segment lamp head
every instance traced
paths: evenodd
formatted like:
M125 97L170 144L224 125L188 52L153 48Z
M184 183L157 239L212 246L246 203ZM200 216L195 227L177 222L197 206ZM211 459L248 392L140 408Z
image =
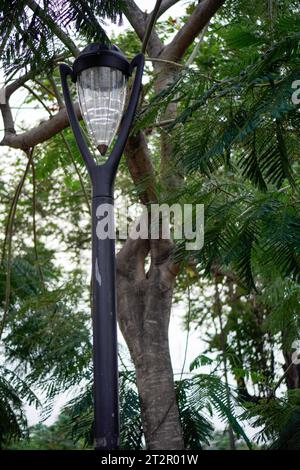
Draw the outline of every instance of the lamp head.
M127 80L130 75L130 64L126 58L116 46L109 46L95 43L88 46L82 51L73 64L73 78L76 83L80 109L89 133L95 145L103 156L107 150L116 134L121 121L125 105Z

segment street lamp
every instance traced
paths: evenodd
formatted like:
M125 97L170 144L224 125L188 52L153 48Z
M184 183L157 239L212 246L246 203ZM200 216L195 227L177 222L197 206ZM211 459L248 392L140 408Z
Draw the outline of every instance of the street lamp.
M119 446L118 368L115 280L115 242L112 236L99 236L98 226L104 209L109 226L113 226L113 211L109 211L106 207L113 207L113 187L118 165L124 149L134 117L140 93L144 62L144 54L138 54L130 63L116 46L109 46L98 44L93 44L86 47L75 60L72 68L65 64L60 65L60 72L65 103L71 127L90 176L93 190L92 217L92 276L93 302L93 354L94 376L94 443L96 450L116 450ZM81 113L92 141L103 157L106 153L118 131L114 147L104 163L98 164L90 152L75 112L67 81L68 75L76 85ZM126 84L134 69L136 69L135 77L127 109L123 117L126 95Z

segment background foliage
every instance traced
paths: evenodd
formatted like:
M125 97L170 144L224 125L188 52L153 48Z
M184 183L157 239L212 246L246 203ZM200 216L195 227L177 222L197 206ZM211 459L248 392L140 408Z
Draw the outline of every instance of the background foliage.
M152 67L147 67L149 82L145 88L146 104L139 113L134 129L146 130L154 150L154 166L158 173L158 135L166 131L176 141L174 161L184 176L184 187L167 200L162 193L160 201L205 204L205 247L192 255L178 243L175 255L182 263L183 268L178 278L174 303L185 302L184 329L197 331L206 347L196 353L188 376L177 377L176 388L186 447L190 449L267 447L274 449L300 449L299 391L300 387L300 367L292 364L293 342L299 338L300 263L299 162L299 108L292 102L293 82L299 78L300 9L297 1L255 1L233 0L215 17L192 65L181 69L174 84L157 97L154 93ZM92 431L91 349L89 305L89 277L84 269L89 250L89 182L71 133L66 130L34 150L33 158L25 170L24 154L6 155L0 167L1 229L3 245L0 272L0 291L4 366L0 367L0 446L14 448L90 448ZM38 65L47 69L47 55L51 46L58 55L65 54L55 43L51 26L25 14L23 2L1 1L1 59L9 76L27 65L31 71ZM130 364L121 367L121 435L123 449L141 449L144 445L140 410L134 375ZM70 0L59 12L55 2L43 2L54 20L59 21L66 33L73 28L84 42L103 38L102 23L87 19L86 11ZM55 424L48 428L40 424L28 430L24 403L37 405L44 418L50 415L54 398L65 391L72 391L73 397ZM24 105L46 108L48 113L58 108L55 98L50 92L54 82L59 87L57 69L36 78L45 86L41 89L33 80ZM98 6L94 13L99 18L121 19L122 2L79 2ZM117 187L120 198L125 194L135 203L142 188L134 188L123 161ZM129 31L115 39L122 49L134 54L140 45ZM167 104L179 102L178 116L172 123L161 125L160 121ZM158 29L161 36L172 33L185 17L163 21ZM216 417L224 423L225 437L214 430ZM248 436L249 423L258 431L251 440ZM16 195L25 171L25 178L15 207ZM13 158L13 177L7 170ZM195 2L189 2L188 9L192 9Z

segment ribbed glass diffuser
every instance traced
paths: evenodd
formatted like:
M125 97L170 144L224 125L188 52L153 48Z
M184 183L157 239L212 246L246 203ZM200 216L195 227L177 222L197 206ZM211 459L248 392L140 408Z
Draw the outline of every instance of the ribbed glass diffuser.
M84 70L80 73L77 82L77 91L80 109L90 135L95 145L102 155L105 155L107 150L116 134L121 121L125 105L127 80L125 75L119 70L109 67L91 67Z

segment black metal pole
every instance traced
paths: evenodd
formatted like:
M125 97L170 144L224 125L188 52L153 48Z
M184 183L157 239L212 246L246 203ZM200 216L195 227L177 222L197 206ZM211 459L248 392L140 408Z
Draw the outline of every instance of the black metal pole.
M116 450L119 446L119 416L118 393L118 368L117 335L116 305L115 290L115 240L109 236L103 239L103 230L100 234L99 226L104 215L111 229L114 225L113 216L113 198L94 196L92 207L92 273L93 295L93 351L94 373L94 411L95 415L94 434L94 444L96 450Z

